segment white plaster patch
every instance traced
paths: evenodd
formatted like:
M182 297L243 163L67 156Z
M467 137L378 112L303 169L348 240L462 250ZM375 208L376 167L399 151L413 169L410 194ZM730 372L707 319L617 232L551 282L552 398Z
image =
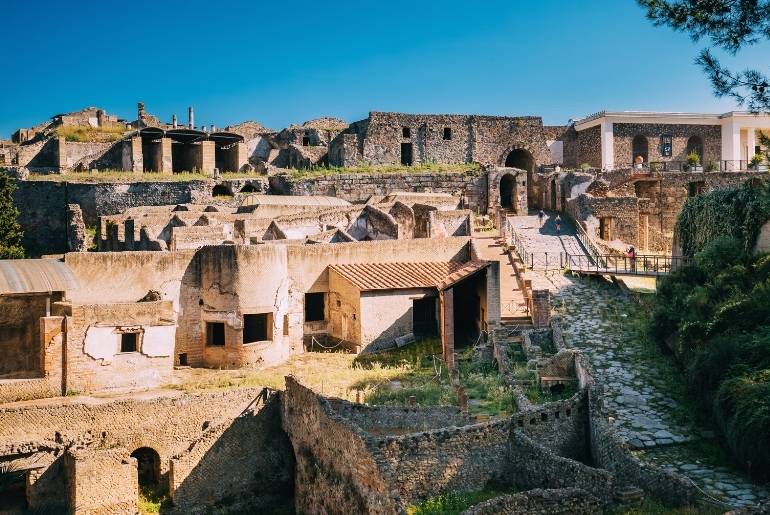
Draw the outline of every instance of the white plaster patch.
M172 355L175 344L175 334L176 328L173 324L166 326L150 326L144 328L144 333L140 351L143 354L149 357L163 357Z
M99 360L103 360L104 364L109 364L118 350L119 340L119 335L114 332L114 327L103 327L89 326L86 331L84 342L84 353L94 359Z

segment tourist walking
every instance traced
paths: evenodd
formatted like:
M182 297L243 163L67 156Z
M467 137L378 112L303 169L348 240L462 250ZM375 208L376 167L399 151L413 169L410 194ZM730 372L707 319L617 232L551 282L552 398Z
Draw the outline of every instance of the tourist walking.
M627 257L629 261L630 265L630 270L634 272L636 271L636 260L637 254L635 248L632 246L628 248L627 253Z
M540 209L538 213L539 225L542 228L544 222L545 214L544 210L542 209Z
M557 234L560 234L561 224L561 219L560 215L557 214L555 221L556 230Z

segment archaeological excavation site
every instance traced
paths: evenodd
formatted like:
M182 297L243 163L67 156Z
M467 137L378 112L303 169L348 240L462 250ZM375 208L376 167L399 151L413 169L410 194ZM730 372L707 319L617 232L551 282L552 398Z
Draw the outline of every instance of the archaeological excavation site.
M665 319L661 306L688 279L704 299L719 293L694 284L737 264L705 265L714 238L703 213L719 212L720 233L733 231L751 260L770 251L767 161L752 161L753 152L767 152L761 130L770 130L770 116L603 111L562 126L546 126L539 116L422 115L375 111L355 123L327 117L273 131L253 121L227 127L197 126L192 106L185 121L162 122L139 102L135 120L124 120L95 107L60 115L0 142L0 204L12 217L0 262L0 514L176 514L681 513L767 514L770 431L767 413L755 433L747 410L718 395L714 408L688 400L687 384L706 374L684 346L719 333L728 322L716 315L713 322L677 326L677 314L693 309L682 299ZM741 267L768 275L767 259ZM767 399L757 399L750 410L768 410Z

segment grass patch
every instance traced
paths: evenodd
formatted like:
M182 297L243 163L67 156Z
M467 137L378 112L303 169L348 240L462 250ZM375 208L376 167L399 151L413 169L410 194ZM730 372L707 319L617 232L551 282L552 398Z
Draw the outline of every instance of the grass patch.
M57 127L54 132L57 137L63 137L68 142L114 142L120 140L128 131L125 126L116 125L114 126L96 127L64 126Z
M171 500L167 492L158 486L146 487L141 487L140 485L138 506L140 515L158 514L171 506Z
M515 410L512 391L510 387L493 364L484 364L472 361L473 348L467 348L457 356L457 362L460 373L460 381L464 388L469 402L469 411L471 415L499 416L512 414Z
M329 175L342 174L409 174L432 173L455 173L460 172L475 173L481 170L481 166L477 163L455 164L422 163L410 166L400 165L367 165L363 164L351 167L339 167L317 166L305 169L293 169L284 171L294 179L307 179Z
M524 388L524 394L531 403L536 404L542 404L569 399L579 391L576 385L565 385L564 389L558 392L542 391L539 385L536 382Z
M365 397L366 403L378 405L401 405L414 403L425 406L448 405L456 405L458 401L455 391L451 384L446 367L441 359L441 344L439 339L425 339L392 351L356 357L354 364L365 369L380 367L386 370L402 370L386 383L367 380L357 382L353 387L368 391Z
M451 492L430 498L420 503L409 505L406 510L408 515L458 515L472 506L499 496L514 493L519 490L514 487L504 487L500 488L487 488L483 490L471 492Z

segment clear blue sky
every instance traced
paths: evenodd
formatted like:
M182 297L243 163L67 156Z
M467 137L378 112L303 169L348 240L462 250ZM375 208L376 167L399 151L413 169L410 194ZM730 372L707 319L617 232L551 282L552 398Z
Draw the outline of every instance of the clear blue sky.
M136 101L144 101L148 111L168 121L174 112L184 121L188 104L196 108L196 122L221 126L252 118L273 129L327 114L351 121L364 118L369 110L435 113L522 114L542 115L546 123L556 124L603 109L622 110L726 111L736 107L729 100L716 100L694 59L701 44L691 42L685 34L651 26L634 0L484 0L472 2L457 0L406 0L262 1L134 0L129 2L30 0L3 0L0 72L0 136L7 137L15 128L34 125L57 113L96 105L127 119L135 119ZM768 45L752 48L727 61L739 69L755 63L767 66Z

